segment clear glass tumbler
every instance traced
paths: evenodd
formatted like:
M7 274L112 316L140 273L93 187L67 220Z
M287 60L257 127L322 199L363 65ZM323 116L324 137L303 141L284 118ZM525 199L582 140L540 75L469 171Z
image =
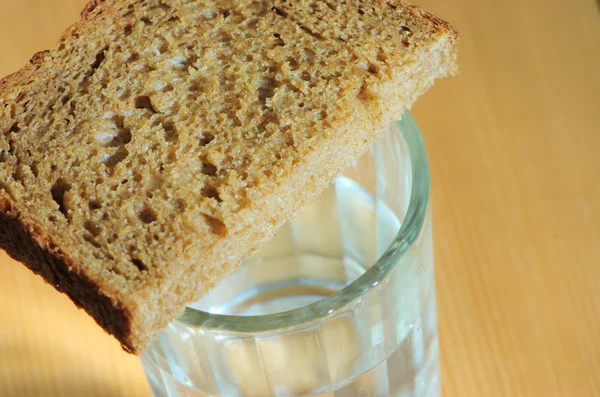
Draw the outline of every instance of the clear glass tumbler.
M187 308L185 314L170 325L142 356L142 361L155 396L202 396L247 397L289 396L368 397L389 396L432 397L440 394L431 222L429 207L429 170L422 140L414 121L407 112L376 144L315 201L288 224L256 255L199 302Z

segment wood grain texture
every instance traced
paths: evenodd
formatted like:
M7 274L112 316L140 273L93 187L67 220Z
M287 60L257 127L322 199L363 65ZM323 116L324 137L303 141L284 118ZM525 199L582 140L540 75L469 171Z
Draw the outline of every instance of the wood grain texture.
M444 396L600 396L600 7L595 0L558 1L554 0L454 0L420 0L416 3L452 22L463 34L460 57L461 76L441 82L416 105L412 112L425 136L432 170L438 299ZM2 253L0 257L0 396L150 396L138 359L121 351L117 343L61 295ZM15 71L36 52L52 45L66 26L75 21L85 0L0 0L0 75Z

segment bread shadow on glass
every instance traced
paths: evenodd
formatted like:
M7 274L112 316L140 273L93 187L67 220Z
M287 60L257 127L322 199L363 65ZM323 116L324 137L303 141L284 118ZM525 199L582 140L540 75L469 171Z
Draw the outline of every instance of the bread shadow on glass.
M2 383L9 381L11 386L0 384L0 396L20 397L77 396L127 397L115 382L108 378L100 376L93 371L91 367L86 367L86 362L81 362L76 367L72 363L61 368L70 358L59 349L43 348L36 346L0 343L0 374L7 373L11 375L10 379L0 379ZM13 358L18 358L18 364L13 362Z

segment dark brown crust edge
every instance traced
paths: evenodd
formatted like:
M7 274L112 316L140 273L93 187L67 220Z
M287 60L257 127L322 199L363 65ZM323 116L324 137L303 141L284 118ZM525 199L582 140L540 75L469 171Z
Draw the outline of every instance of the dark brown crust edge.
M128 351L133 350L124 343L128 339L130 332L130 322L125 311L114 306L109 298L101 294L97 286L88 278L69 269L67 261L57 252L53 252L43 247L33 238L31 233L19 218L18 214L7 201L2 198L0 193L0 248L5 250L12 258L24 264L36 274L42 277L59 291L64 293L80 308L84 309L103 329L112 334L123 344L123 348Z

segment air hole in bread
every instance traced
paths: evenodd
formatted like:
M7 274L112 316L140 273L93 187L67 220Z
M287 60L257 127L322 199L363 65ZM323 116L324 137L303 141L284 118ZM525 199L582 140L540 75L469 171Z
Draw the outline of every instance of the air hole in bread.
M117 135L114 138L109 144L108 146L116 147L125 145L131 142L132 138L132 134L130 129L122 127L118 129Z
M135 107L138 109L146 109L152 112L153 113L157 113L157 112L153 105L149 96L140 96L135 98Z
M167 122L162 124L163 129L165 133L165 138L167 142L169 142L174 143L179 141L179 137L176 129L174 123L170 122Z
M139 212L138 216L141 221L146 224L149 224L157 221L158 217L156 212L150 207L146 206Z
M277 39L276 41L276 45L281 46L285 46L285 41L284 41L279 33L274 33L273 36Z
M359 91L359 94L357 95L358 99L364 102L370 102L376 99L377 99L377 95L367 87L364 84Z
M136 170L134 170L133 172L132 170L133 180L136 182L140 182L142 179L143 178L141 173Z
M9 128L8 133L16 133L20 132L20 128L17 122L16 122Z
M130 130L126 128L121 128L119 131L117 138L117 143L120 145L124 145L130 143L132 139L132 135Z
M201 146L205 146L212 142L215 138L215 136L209 133L205 133L200 139L200 144Z
M296 58L292 57L287 57L286 60L287 64L288 62L289 68L292 71L298 70L301 65Z
M31 168L31 170L35 178L36 176L36 179L39 175L39 163L36 161L32 161Z
M202 172L204 175L211 176L216 176L218 170L216 166L209 162L203 162L202 165Z
M159 54L163 54L167 52L169 48L169 45L167 41L161 38L160 41L161 43L159 47L155 49L157 50Z
M93 237L97 237L101 232L100 228L93 222L89 220L88 220L84 222L84 227Z
M220 220L215 217L205 214L203 214L204 217L211 230L212 233L218 236L223 237L227 235L227 228L225 224Z
M243 124L239 118L236 113L236 109L240 107L235 107L237 108L228 109L227 107L224 111L224 115L225 113L231 121L233 125L233 127L239 127Z
M23 184L25 183L25 173L23 167L23 166L18 165L12 175L12 176L14 180Z
M222 200L216 187L208 185L206 185L203 189L203 194L205 197L214 199L221 204Z
M378 74L380 70L379 66L375 65L376 64L369 63L367 70L369 73L374 74Z
M106 47L97 53L95 60L91 67L92 67L93 70L98 69L102 63L105 59L105 53L108 49L110 47Z
M124 127L124 121L122 116L116 116L113 118L114 126L111 127L107 127L97 130L95 136L97 144L104 147L117 147L125 145L131 142L132 138L132 134L130 129Z
M189 91L196 92L200 92L204 90L204 83L200 80L192 80L190 83L189 87Z
M100 249L101 247L102 249L102 244L99 243L94 237L87 235L83 237L85 241L86 241L96 248Z
M188 58L183 61L183 63L182 63L186 70L187 69L190 67L192 67L195 65L199 58L197 55L190 55Z
M125 160L128 156L129 155L129 151L123 146L122 146L118 148L116 152L105 160L104 163L109 170L111 170L115 167L121 162Z
M53 200L57 203L59 207L59 211L68 219L68 209L65 203L65 194L73 187L65 179L59 178L54 184L51 189L51 193Z
M142 260L138 258L132 258L131 260L133 264L137 267L140 272L149 270L148 269L148 268Z
M135 62L139 60L139 54L134 52L135 53L127 54L123 57L123 60L128 63ZM124 91L128 92L127 90Z
M322 41L326 39L319 33L314 31L307 26L303 25L298 25L300 28L301 29L307 33L312 37L320 41Z
M276 90L280 85L278 81L273 77L267 77L262 83L258 90L259 94L259 101L262 107L267 107L267 101L274 96Z
M177 158L177 151L175 150L170 150L167 156L167 164L170 164L176 162Z
M337 10L335 6L328 1L326 1L326 4L332 11L337 12Z
M102 203L98 200L91 200L88 202L88 206L91 211L93 211L98 210L102 208Z
M286 13L283 9L274 6L273 8L272 6L272 11L273 11L278 15L285 18L288 16L287 11Z

